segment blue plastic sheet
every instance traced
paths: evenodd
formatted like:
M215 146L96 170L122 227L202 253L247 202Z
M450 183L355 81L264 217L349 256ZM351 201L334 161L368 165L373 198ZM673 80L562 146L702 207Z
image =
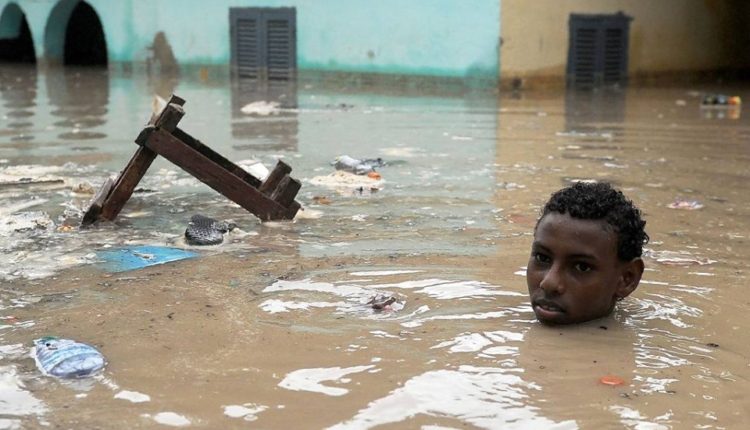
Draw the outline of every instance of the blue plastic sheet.
M176 248L156 246L137 246L133 247L105 250L96 252L98 259L102 261L101 265L106 271L113 272L120 272L129 271L166 263L195 257L199 255L197 253Z

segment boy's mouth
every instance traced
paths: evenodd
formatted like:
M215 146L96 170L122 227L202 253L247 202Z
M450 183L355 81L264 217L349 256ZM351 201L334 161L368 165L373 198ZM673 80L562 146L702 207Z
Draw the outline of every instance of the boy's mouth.
M532 305L533 309L538 318L542 320L554 319L558 318L565 313L564 309L554 302L546 299L533 300Z

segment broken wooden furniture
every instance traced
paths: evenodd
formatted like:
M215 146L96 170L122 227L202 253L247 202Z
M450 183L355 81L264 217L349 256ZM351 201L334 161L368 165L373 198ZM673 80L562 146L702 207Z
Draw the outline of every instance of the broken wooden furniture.
M158 116L153 117L135 140L139 147L117 179L108 178L95 195L90 206L84 215L81 225L86 226L100 220L114 221L157 155L162 156L258 217L263 221L293 219L300 207L295 198L301 186L301 182L290 177L291 167L280 160L264 181L260 180L214 151L176 126L184 114L183 106L186 101L173 95L166 106Z

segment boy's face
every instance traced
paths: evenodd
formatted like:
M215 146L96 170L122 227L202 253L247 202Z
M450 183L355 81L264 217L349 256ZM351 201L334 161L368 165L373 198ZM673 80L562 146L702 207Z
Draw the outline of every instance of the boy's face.
M617 235L603 220L583 220L554 212L546 215L541 219L536 229L527 271L527 282L532 306L538 320L546 324L566 324L583 322L608 315L612 310L617 299L626 297L636 288L643 270L643 263L639 257L628 263L620 261L617 255Z

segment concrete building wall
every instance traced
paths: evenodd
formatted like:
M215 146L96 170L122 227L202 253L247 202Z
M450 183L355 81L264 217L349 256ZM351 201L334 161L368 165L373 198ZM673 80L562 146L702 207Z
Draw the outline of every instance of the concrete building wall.
M500 0L324 0L216 0L209 2L198 0L87 0L102 21L107 45L108 59L111 63L144 62L151 53L150 48L158 32L163 32L179 65L228 65L230 56L229 27L229 7L295 7L297 15L297 41L298 65L299 69L347 72L380 73L464 78L473 77L497 79L500 26ZM31 30L37 55L40 59L54 62L62 56L60 49L67 20L72 9L79 0L0 0L0 15L11 2L17 4L25 14ZM1 34L13 31L0 29Z
M750 16L747 12L749 2L744 0L509 0L503 0L501 61L500 72L504 82L518 78L563 83L566 68L569 38L568 22L570 13L597 14L611 14L621 11L633 18L630 29L629 74L634 77L677 72L703 71L744 66L748 64L747 43L748 35L744 24Z

